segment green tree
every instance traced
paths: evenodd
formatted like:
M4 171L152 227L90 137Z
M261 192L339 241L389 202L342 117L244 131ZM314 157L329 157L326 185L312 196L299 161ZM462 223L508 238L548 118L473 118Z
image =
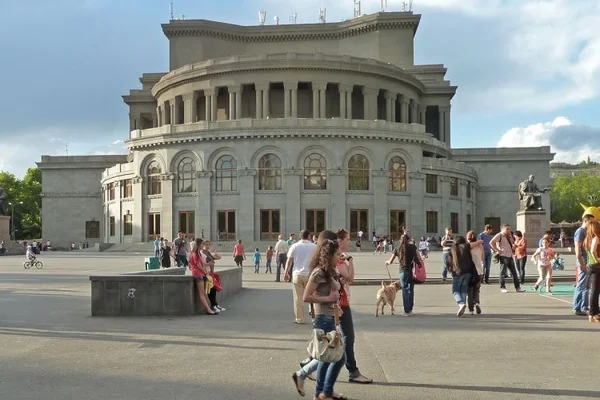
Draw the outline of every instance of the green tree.
M8 200L11 204L7 211L8 215L14 216L14 228L17 240L24 239L37 239L41 238L41 171L36 168L29 168L26 173L23 179L17 179L14 175L7 172L0 172L0 185L8 194Z
M580 204L596 206L600 206L600 176L593 176L586 174L578 174L574 176L556 178L550 194L552 204L551 209L551 218L553 222L559 222L563 221L574 222L580 220L582 215L583 210Z

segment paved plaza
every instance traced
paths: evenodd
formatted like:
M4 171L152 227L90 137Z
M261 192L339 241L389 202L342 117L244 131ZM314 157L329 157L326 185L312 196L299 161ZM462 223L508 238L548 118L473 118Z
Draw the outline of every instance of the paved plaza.
M228 309L217 317L90 318L90 292L89 275L127 272L143 269L143 254L73 253L42 254L43 270L23 270L23 257L0 257L0 399L42 399L46 400L91 399L298 399L290 377L299 360L306 356L305 348L311 326L293 324L292 297L290 284L272 282L274 275L253 273L253 266L244 267L244 291L221 304ZM548 297L532 293L500 293L497 284L482 287L482 316L458 318L449 285L427 284L416 287L416 315L374 317L376 286L356 286L352 291L353 312L357 335L357 358L361 371L377 383L363 386L347 383L347 370L342 371L336 390L356 399L588 399L600 397L598 346L600 342L600 325L572 315L568 297ZM379 279L387 275L383 263L387 256L356 255L358 279ZM429 276L437 277L441 265L438 252L428 263ZM312 399L313 382L308 382L307 398ZM572 266L561 274L573 276ZM567 264L572 265L572 256L567 256ZM224 260L222 265L233 264L232 260Z

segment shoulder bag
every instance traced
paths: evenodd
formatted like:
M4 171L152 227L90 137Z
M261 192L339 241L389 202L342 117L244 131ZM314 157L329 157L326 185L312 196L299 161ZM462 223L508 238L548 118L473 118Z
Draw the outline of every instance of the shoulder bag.
M307 349L308 353L316 360L326 363L335 363L341 360L344 355L344 347L342 337L339 331L339 306L334 304L334 316L336 329L326 333L323 329L313 329L312 334L312 338L309 342Z

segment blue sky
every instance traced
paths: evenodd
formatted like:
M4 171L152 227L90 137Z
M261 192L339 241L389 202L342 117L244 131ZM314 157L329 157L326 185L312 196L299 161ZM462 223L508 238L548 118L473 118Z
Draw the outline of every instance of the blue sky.
M534 146L551 144L559 160L576 161L600 154L600 28L600 2L593 0L551 0L541 1L513 0L415 0L413 9L423 17L415 41L416 63L444 63L448 69L447 77L460 88L453 101L452 130L454 147ZM139 88L138 78L142 73L168 71L168 43L159 26L169 19L169 0L20 0L1 4L0 13L4 16L0 28L0 49L4 61L0 66L0 82L3 94L0 99L0 169L20 175L44 154L64 155L66 145L70 154L108 154L124 152L122 141L128 137L128 110L120 97L132 88ZM175 14L193 18L211 19L245 25L258 23L258 10L266 9L268 24L276 15L286 24L294 11L298 14L297 23L317 22L319 6L326 6L329 23L350 18L353 13L353 0L231 0L221 1L175 0ZM362 0L362 13L378 12L381 0ZM401 1L388 0L388 11L400 11Z

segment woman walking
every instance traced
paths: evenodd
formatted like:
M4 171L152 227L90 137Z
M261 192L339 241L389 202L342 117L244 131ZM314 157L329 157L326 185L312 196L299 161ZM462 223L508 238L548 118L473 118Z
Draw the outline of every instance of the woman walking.
M470 246L471 257L475 267L469 286L467 297L467 302L469 311L473 316L474 310L478 315L482 313L480 305L480 292L484 271L484 256L483 240L476 240L476 233L473 231L469 231L466 238Z
M335 330L334 310L338 307L341 286L336 268L340 254L337 233L330 231L322 231L319 237L317 247L310 264L310 277L303 295L303 302L314 303L315 313L313 327L328 332ZM337 363L326 363L322 361L318 362L315 396L317 400L328 400L333 399L334 385L341 369L344 364L344 356Z
M589 272L590 276L589 307L589 321L592 322L600 323L600 309L599 305L600 287L600 222L596 221L591 221L588 225L586 231L585 247L587 251L588 257L587 268Z
M521 231L517 230L514 234L515 238L514 249L515 260L516 268L519 278L521 284L525 284L525 268L527 260L527 242L523 235Z
M415 245L410 239L409 234L403 234L400 239L400 242L390 259L386 261L386 265L392 264L395 259L398 258L400 264L399 279L401 286L404 311L404 316L409 316L413 314L414 302L414 278L412 270L414 262L420 263L421 261L418 255L417 247Z
M453 296L458 306L457 316L462 317L467 307L467 296L471 279L475 266L472 259L470 245L463 236L459 236L450 251L452 259L451 263L452 283L452 288Z

